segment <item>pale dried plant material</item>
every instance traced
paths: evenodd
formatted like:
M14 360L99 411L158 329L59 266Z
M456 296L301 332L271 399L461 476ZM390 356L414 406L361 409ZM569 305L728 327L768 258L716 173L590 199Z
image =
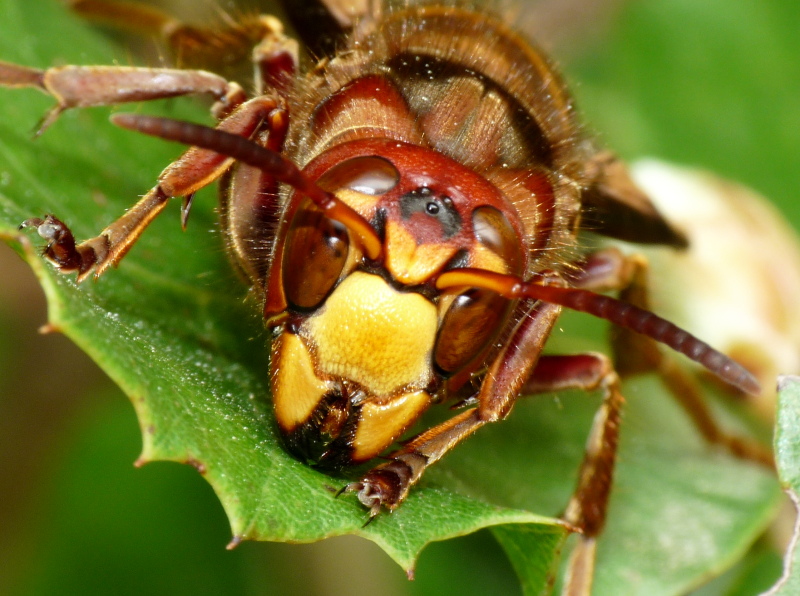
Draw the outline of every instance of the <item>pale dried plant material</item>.
M682 252L637 246L636 251L646 253L651 265L650 288L653 308L706 339L756 374L764 390L756 404L759 411L770 419L774 416L776 379L779 374L797 374L800 369L800 239L781 214L768 200L749 188L704 171L683 168L657 161L641 161L633 167L634 178L670 222L688 236L690 248Z

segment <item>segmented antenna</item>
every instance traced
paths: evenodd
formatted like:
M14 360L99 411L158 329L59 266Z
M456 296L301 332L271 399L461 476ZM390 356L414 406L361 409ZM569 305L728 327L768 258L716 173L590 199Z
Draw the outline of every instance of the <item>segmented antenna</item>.
M344 225L360 243L368 257L376 261L382 254L382 241L366 219L331 193L321 188L301 171L295 164L278 153L265 148L243 137L216 129L193 123L165 118L135 114L119 113L111 116L112 123L121 127L164 139L213 151L257 168L271 175L277 180L290 186L309 198L324 212L326 217L337 221Z
M444 272L437 280L437 288L469 287L490 289L510 298L533 298L590 314L651 338L683 354L700 364L726 382L750 394L758 395L761 390L759 383L751 373L732 359L676 325L650 312L620 300L582 289L558 287L537 282L526 282L516 277L478 269L464 268Z
M557 287L536 282L526 282L516 277L478 269L464 268L448 271L439 276L436 283L437 288L469 287L490 289L510 298L529 298L541 300L593 315L656 340L697 362L726 382L748 393L760 394L760 385L751 373L730 358L676 325L650 312L623 301L582 289ZM303 174L295 164L278 153L267 149L243 137L194 123L136 114L114 114L110 120L118 126L161 138L211 150L262 170L311 199L330 218L340 222L359 240L369 258L376 259L382 255L382 244L375 230L361 215Z

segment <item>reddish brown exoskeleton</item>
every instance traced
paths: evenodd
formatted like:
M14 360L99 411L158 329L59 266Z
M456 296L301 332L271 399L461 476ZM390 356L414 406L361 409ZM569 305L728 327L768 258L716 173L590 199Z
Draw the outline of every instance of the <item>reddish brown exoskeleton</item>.
M162 173L157 184L133 208L94 238L78 244L67 226L51 215L23 222L48 241L44 254L65 272L76 271L80 280L116 265L171 197L184 197L184 223L195 190L221 179L224 228L233 260L262 296L265 320L274 331L271 366L274 412L288 449L299 458L320 468L338 470L374 459L395 444L432 403L453 402L464 406L453 418L410 439L346 490L355 493L372 516L400 505L426 468L479 428L508 415L518 396L565 388L602 389L604 398L589 441L578 487L564 518L584 535L573 557L567 591L588 593L595 538L603 528L614 465L622 403L618 375L608 357L593 353L559 356L540 354L563 306L590 313L679 350L742 391L758 392L758 385L747 371L703 342L644 309L645 297L639 294L643 263L612 250L582 255L577 238L582 227L615 238L682 247L685 243L630 181L623 165L583 136L564 85L546 58L498 19L466 9L429 4L397 9L371 7L343 27L335 53L300 73L297 45L283 34L275 18L254 18L227 33L254 39L258 90L249 100L240 86L205 71L111 67L62 67L42 71L0 63L0 84L36 86L56 97L58 105L43 121L47 127L63 109L202 93L216 97L217 129L145 116L115 115L115 124L194 146ZM128 5L78 1L75 6L95 16L120 16L166 35L179 47L226 42L226 35L180 26L165 16ZM656 365L651 344L645 342L619 365L627 372ZM747 455L750 445L720 435L714 438ZM635 303L596 294L601 290L620 290Z

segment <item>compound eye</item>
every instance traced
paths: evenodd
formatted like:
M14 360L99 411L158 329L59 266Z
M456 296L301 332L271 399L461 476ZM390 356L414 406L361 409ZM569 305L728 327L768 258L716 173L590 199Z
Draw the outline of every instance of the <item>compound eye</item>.
M512 301L492 291L484 289L471 289L457 296L444 315L437 337L434 353L435 366L445 375L457 373L477 358L484 356L491 347L511 313ZM511 223L501 211L491 206L481 206L472 212L473 231L476 239L481 245L496 255L505 265L509 274L520 275L523 262L522 245Z
M438 333L434 353L434 361L438 369L445 375L450 375L459 371L476 358L482 356L491 345L494 338L498 335L509 312L511 301L491 291L482 289L471 289L456 298L445 314Z
M522 265L522 244L510 222L500 210L490 206L484 206L475 209L472 216L474 233L477 240L483 245L499 256L508 265L508 274L520 274Z
M383 158L374 156L352 158L336 165L326 172L318 181L319 185L332 192L347 189L373 196L379 196L393 189L398 183L400 179L399 173L392 163Z
M318 307L328 295L340 277L348 255L349 239L346 228L341 224L326 217L307 199L302 203L293 220L287 236L282 269L284 290L288 303L297 310L309 310Z

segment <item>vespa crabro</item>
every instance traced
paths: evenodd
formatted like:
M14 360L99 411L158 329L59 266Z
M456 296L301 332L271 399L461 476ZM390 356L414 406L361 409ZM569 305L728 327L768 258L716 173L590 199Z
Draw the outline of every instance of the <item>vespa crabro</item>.
M571 98L549 59L500 20L466 8L425 4L407 7L370 7L334 36L333 53L304 70L296 44L273 18L259 18L236 26L255 41L256 91L250 98L240 86L205 71L119 67L64 67L40 70L3 63L0 83L40 88L57 99L57 107L42 121L42 131L65 109L206 93L216 100L217 129L139 115L116 114L115 124L194 146L162 173L156 186L128 212L95 237L78 244L68 226L52 215L26 220L47 242L44 255L64 272L99 276L118 263L172 197L182 197L184 226L196 191L219 178L223 188L223 221L232 260L262 297L264 317L274 334L271 369L275 414L288 450L313 466L336 471L375 459L401 439L429 406L443 401L465 409L445 423L417 435L357 481L345 486L369 510L369 519L401 505L426 468L483 425L507 417L518 396L569 387L602 390L605 396L592 432L576 493L566 509L565 521L583 534L568 590L588 593L595 537L602 531L613 472L623 398L613 363L597 353L562 356L541 353L563 307L593 314L686 354L741 391L759 392L750 373L700 340L646 310L646 298L638 294L644 263L611 250L582 255L577 238L582 229L635 242L685 246L685 239L664 220L629 179L622 163L588 139L577 121ZM223 36L178 25L149 11L158 32L170 31L175 46L224 41ZM106 17L102 3L74 2L77 8ZM618 290L632 298L625 302L595 292ZM139 15L136 5L119 5L124 15ZM625 370L651 365L644 356ZM731 440L731 446L745 452L750 447Z

